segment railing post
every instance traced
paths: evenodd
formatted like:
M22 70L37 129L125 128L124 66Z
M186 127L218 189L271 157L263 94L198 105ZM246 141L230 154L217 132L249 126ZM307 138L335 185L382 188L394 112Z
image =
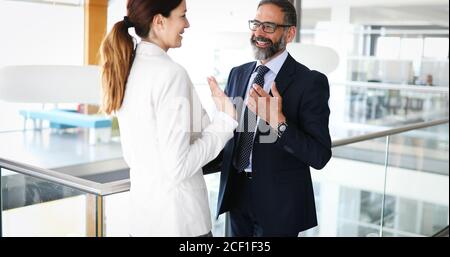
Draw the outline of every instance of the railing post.
M2 218L3 208L3 193L2 176L2 168L0 165L0 237L3 237L3 222Z
M88 237L104 237L104 209L103 196L88 194L86 200L86 233Z
M382 199L381 212L380 227L380 231L379 236L382 237L383 237L384 216L384 211L386 194L387 176L388 165L389 157L389 152L390 136L388 136L386 137L385 160L384 180L383 192Z
M96 225L97 237L104 237L105 233L104 235L104 205L103 196L97 195L96 198Z
M224 237L231 237L231 229L230 216L229 212L227 212L226 211L225 216L224 227L225 225Z
M95 200L95 196L91 194L87 194L86 197L86 236L89 237L95 237L96 235L96 211Z

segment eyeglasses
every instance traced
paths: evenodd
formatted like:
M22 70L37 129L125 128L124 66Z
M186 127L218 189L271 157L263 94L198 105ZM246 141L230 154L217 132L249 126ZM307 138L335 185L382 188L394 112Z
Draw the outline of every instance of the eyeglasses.
M287 27L296 26L294 25L290 25L278 24L270 22L261 22L257 20L249 20L249 26L250 30L255 31L257 30L259 26L262 26L262 30L267 33L274 33L277 28L280 27Z

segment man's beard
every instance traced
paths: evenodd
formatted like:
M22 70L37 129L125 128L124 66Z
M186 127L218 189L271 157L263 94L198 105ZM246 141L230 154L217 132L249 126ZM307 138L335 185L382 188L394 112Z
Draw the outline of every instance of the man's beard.
M286 41L284 35L282 36L278 42L274 43L269 39L268 38L260 37L256 37L252 35L251 39L250 39L254 55L256 60L266 60L272 57L280 51L286 48ZM270 43L270 46L266 48L260 48L256 45L256 41L266 42Z

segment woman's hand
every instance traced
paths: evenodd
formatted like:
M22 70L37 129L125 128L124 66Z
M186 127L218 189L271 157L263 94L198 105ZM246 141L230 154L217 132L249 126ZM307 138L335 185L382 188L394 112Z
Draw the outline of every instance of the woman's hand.
M227 114L233 118L235 121L236 119L236 112L235 108L233 104L228 97L219 87L215 78L211 76L207 78L209 86L210 86L211 94L215 104L218 110Z

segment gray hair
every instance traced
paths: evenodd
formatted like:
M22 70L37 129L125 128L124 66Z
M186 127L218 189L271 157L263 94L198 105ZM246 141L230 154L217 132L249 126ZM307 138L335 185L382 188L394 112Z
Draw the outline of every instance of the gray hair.
M294 6L289 1L285 0L261 0L258 6L258 8L263 5L268 4L272 4L277 6L282 9L282 11L284 14L284 23L289 25L296 26L297 24L297 14Z

